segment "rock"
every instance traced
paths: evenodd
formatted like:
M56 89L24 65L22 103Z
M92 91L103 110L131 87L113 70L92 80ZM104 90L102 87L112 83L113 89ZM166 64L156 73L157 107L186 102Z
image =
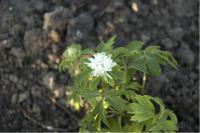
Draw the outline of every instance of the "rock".
M13 42L13 38L8 38L10 39L6 39L2 41L0 41L0 50L3 49L7 49L12 47L14 40Z
M53 29L50 33L50 36L52 40L56 43L61 42L61 37L60 33L54 30Z
M12 74L10 75L9 76L10 81L15 82L13 83L17 83L18 79L18 77L16 75Z
M32 111L33 113L40 114L41 110L39 106L38 105L34 103L32 107Z
M177 54L181 62L188 65L192 65L194 62L194 54L188 46L189 45L187 45L183 43L184 44L181 44L180 48L178 48Z
M182 121L178 124L178 127L182 129L183 131L192 132L193 132L193 128L189 125L186 123Z
M14 104L18 103L17 102L17 97L18 95L17 94L13 94L11 99L11 103Z
M29 96L29 92L27 90L26 92L20 93L19 96L18 102L20 103L26 100Z
M31 3L32 8L34 11L43 12L46 7L46 6L45 2L41 1L30 1Z
M30 30L26 32L25 31L24 40L24 46L26 50L29 55L34 56L41 52L42 50L48 46L48 37L46 33L41 29L33 29L31 30Z
M42 93L41 95L41 90L38 86L34 86L32 87L31 88L31 94L35 97L41 97Z
M24 50L23 50L20 48L13 47L10 52L11 54L18 58L22 58L26 55L25 54Z
M190 2L189 3L182 0L177 0L175 1L168 1L169 3L169 5L168 5L171 10L171 11L175 16L179 17L183 17L185 16L190 17L192 16L194 11L192 10L194 10L192 6L194 4L199 4L194 2L196 1Z
M83 13L78 16L78 17L70 19L68 26L67 37L68 39L72 39L72 41L78 41L83 39L86 38L89 33L92 29L94 24L94 20L93 19L90 15L86 13Z
M169 83L170 80L168 78L165 74L161 74L160 76L149 80L151 81L147 84L150 84L146 86L148 87L152 85L153 89L153 91L159 91L162 87L168 83ZM155 83L157 84L152 84Z
M191 81L194 81L198 79L198 74L197 74L193 72L191 73L189 73L189 78L193 80Z
M184 30L180 27L175 27L175 28L168 30L168 33L171 38L177 41L181 41L183 36L185 35L185 34Z
M67 26L68 19L70 15L70 11L62 7L55 9L54 11L50 12L44 14L44 20L43 29L48 30L46 31L57 30L61 32L65 30L66 28L66 24Z
M142 34L141 37L142 40L146 42L150 40L151 38L148 36L144 34Z
M170 80L166 77L167 76L163 74L158 77L156 79L155 77L156 83L159 83L157 84L158 88L161 88L163 84L170 82L168 81Z
M20 24L17 24L13 26L11 30L11 32L13 36L14 40L18 40L18 38L21 38L23 36L25 28L24 26ZM16 41L15 43L17 43ZM29 21L30 21L30 20L29 19Z
M169 49L173 48L174 45L172 40L168 38L166 38L162 40L162 43L165 48Z
M167 71L165 74L169 80L170 78L171 82L173 80L176 78L176 74L177 72L173 70L171 71Z
M52 90L54 88L55 84L55 76L53 72L50 72L46 74L43 78L43 84L47 87Z

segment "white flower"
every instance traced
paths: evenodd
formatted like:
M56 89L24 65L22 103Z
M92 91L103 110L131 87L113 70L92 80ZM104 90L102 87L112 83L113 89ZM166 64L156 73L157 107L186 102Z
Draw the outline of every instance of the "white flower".
M111 76L107 73L113 70L112 69L112 68L117 65L111 58L111 55L106 55L103 51L102 53L98 53L94 55L94 58L89 58L90 63L86 63L88 67L89 67L93 70L91 74L93 78L94 77L104 77L106 80L108 76L109 77L111 78Z

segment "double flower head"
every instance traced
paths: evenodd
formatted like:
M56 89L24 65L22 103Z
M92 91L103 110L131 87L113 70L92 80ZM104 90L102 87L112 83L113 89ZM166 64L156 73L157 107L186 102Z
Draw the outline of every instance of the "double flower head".
M107 55L103 52L101 53L96 53L94 56L94 57L89 58L89 63L85 63L88 67L92 69L91 76L94 77L104 77L102 78L107 79L107 77L112 78L109 74L108 72L111 72L113 68L113 67L117 65L111 58L111 55Z

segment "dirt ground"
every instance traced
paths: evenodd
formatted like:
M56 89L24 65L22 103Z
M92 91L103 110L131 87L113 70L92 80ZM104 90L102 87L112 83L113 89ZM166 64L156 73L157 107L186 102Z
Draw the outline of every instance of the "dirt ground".
M65 48L72 43L79 43L84 47L94 48L100 40L105 40L113 34L117 34L117 45L125 45L132 40L142 40L149 44L159 44L164 49L171 51L178 62L178 69L174 70L167 66L163 67L163 74L158 77L149 77L146 89L148 94L162 98L166 104L168 108L172 109L177 114L179 131L190 132L199 131L199 35L198 28L199 5L198 0L135 0L0 0L0 131L78 131L77 120L73 117L74 115L79 118L83 115L82 111L76 112L72 109L66 107L65 102L66 97L65 92L65 85L70 83L69 75L66 73L59 73L57 65Z

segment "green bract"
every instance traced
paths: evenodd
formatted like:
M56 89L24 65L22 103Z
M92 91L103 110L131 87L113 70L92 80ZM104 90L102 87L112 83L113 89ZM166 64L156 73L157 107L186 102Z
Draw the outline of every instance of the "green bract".
M64 53L62 62L60 64L60 70L67 70L72 76L74 80L74 84L69 87L70 94L67 98L67 104L72 104L77 110L85 104L83 103L88 103L89 107L85 116L80 123L80 132L84 131L95 132L93 131L112 132L161 132L159 131L168 132L173 132L177 131L177 119L175 114L171 110L167 109L160 98L144 95L144 89L147 76L157 76L161 74L161 69L160 65L168 64L175 68L176 68L177 63L170 52L160 50L160 46L154 46L144 47L144 42L138 41L133 41L128 44L127 47L123 47L113 48L113 44L115 43L115 35L106 42L102 42L97 46L96 50L86 49L82 50L80 45L74 44L67 48ZM135 78L136 73L144 74L140 81Z

